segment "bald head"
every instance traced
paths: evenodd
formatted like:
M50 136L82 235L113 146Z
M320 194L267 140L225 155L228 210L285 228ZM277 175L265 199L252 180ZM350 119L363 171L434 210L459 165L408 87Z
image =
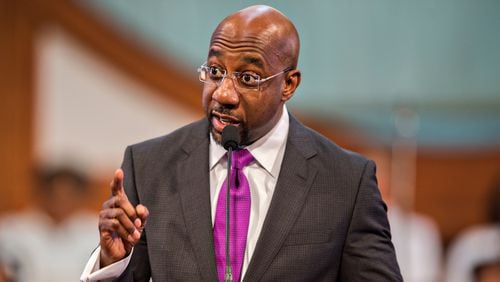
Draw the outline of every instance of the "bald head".
M271 7L263 5L258 5L245 8L225 18L218 26L212 35L211 41L211 45L215 42L231 45L237 48L239 43L243 49L246 44L255 43L256 47L267 53L271 56L275 56L282 65L283 68L291 68L295 69L297 66L299 50L300 46L298 33L292 22L283 14L279 11ZM240 42L227 39L236 39L238 38L242 39Z

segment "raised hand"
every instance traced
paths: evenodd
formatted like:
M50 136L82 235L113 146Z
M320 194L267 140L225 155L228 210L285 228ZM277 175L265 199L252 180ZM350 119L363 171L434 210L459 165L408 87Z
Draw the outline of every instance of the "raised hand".
M128 255L133 247L139 240L144 228L149 212L147 208L140 204L135 207L129 201L123 187L123 179L124 175L122 170L118 169L115 173L114 178L110 185L112 197L106 201L103 205L99 215L99 221L100 243L101 250L100 255L100 266L101 268L118 261L122 259Z

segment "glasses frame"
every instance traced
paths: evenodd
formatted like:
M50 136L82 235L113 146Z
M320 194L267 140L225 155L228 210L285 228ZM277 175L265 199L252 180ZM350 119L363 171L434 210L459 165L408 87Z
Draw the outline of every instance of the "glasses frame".
M259 77L257 80L257 87L253 88L241 86L239 82L234 81L242 72L233 72L229 75L233 81L233 83L237 88L242 88L245 90L260 91L260 84L269 80L294 69L292 67L288 67L282 71L267 77L261 79L260 75L255 75ZM209 67L206 61L196 70L199 74L199 80L204 83L208 83L213 82L217 87L221 85L228 74L226 69L219 68L223 73L222 77L219 81L215 81L209 78L202 80L201 76L201 72L206 72L208 77Z

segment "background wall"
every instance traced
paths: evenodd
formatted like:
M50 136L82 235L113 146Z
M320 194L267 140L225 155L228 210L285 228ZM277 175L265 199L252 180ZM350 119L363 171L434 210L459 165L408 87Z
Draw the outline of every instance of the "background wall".
M162 97L152 88L128 77L119 69L102 59L90 49L61 28L49 27L40 33L36 40L36 63L37 67L35 121L36 135L35 152L37 160L41 163L53 166L67 163L77 165L92 175L100 177L109 177L111 170L120 166L125 147L152 137L163 135L200 117L198 112L185 107L166 95Z
M388 143L392 142L392 135L395 131L393 110L401 105L411 107L420 114L420 124L417 136L420 146L458 147L500 145L500 55L500 37L496 35L500 26L500 3L494 0L474 1L464 0L382 1L346 0L323 0L309 1L291 0L287 1L261 1L283 11L295 24L301 37L301 52L299 64L304 80L290 105L330 122L340 120L353 123ZM94 1L77 1L83 6L92 8L120 32L140 41L143 45L160 56L173 55L192 72L205 60L211 33L221 19L232 12L255 3L254 1L168 1L98 0Z

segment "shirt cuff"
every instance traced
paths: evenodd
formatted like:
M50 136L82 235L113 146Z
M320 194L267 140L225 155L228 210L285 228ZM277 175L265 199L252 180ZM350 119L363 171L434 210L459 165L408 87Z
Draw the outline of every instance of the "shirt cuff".
M101 248L99 247L95 249L88 261L80 278L81 282L112 281L112 279L117 278L124 272L128 265L130 261L133 252L133 248L128 256L120 260L101 269L100 268L100 252Z

